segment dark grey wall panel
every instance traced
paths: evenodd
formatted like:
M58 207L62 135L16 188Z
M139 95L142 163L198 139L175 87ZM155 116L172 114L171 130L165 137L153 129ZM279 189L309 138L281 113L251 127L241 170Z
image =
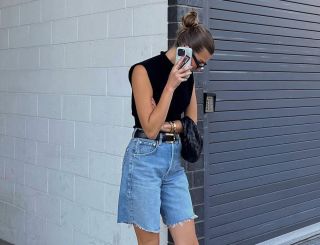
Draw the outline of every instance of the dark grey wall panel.
M216 93L215 113L204 113L204 150L205 174L204 178L205 220L205 244L210 245L242 244L251 245L320 221L320 62L320 1L242 0L207 0L208 8L202 13L216 40L216 51L205 74L204 92Z

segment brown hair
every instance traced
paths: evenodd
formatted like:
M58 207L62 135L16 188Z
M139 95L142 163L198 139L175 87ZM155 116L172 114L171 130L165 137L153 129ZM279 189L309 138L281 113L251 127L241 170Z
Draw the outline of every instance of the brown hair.
M198 15L196 11L192 10L184 15L181 19L182 24L176 33L177 35L174 45L176 47L187 45L195 52L199 52L203 50L204 47L212 56L215 50L215 46L213 37L209 30L208 30L199 23Z

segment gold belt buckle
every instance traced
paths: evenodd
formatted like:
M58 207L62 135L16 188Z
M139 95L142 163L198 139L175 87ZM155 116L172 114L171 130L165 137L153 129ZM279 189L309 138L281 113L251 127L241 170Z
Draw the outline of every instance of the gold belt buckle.
M166 142L171 143L173 143L176 139L175 134L173 133L165 133L166 136L172 136L173 140L166 140Z

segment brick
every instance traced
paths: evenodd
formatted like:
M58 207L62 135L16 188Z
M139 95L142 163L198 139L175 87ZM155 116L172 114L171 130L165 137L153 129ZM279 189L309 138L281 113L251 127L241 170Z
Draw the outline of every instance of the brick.
M66 44L65 49L65 65L67 68L78 67L90 67L92 63L91 55L92 53L92 44L89 42L82 42L80 43L74 43Z
M98 95L106 95L106 70L101 68L82 68L80 69L69 69L62 71L58 75L57 80L61 74L63 86L59 85L57 92L65 94L75 94Z
M74 244L81 245L93 244L100 245L109 245L110 243L105 242L99 239L93 237L87 234L79 232L80 231L74 230Z
M201 205L194 205L194 212L198 215L198 219L197 219L198 221L203 220L204 220L204 204L199 204Z
M77 19L75 18L67 18L69 19L58 20L53 22L52 27L52 40L54 44L61 43L73 42L77 40Z
M92 4L91 1L83 0L66 0L66 14L68 17L72 16L76 16L88 14L92 12L91 7Z
M1 9L1 21L0 21L2 29L4 27L10 27L19 25L19 6L11 6L9 7L8 7Z
M163 34L155 36L155 35L151 37L152 52L152 56L155 56L160 54L160 51L166 51L168 49L167 42L167 35L166 35Z
M204 170L199 170L201 171L197 171L193 172L194 179L193 180L193 187L199 187L204 185Z
M30 164L25 164L25 185L32 188L40 191L45 192L47 191L47 172L46 168L42 167L43 166L38 166Z
M197 237L203 237L204 235L204 222L198 222L194 224L196 225L195 226Z
M38 97L38 113L39 117L44 117L48 118L61 119L61 114L62 108L61 110L62 104L62 100L60 95L52 94L39 94Z
M105 192L106 192L105 194L106 200L105 198L106 205L105 210L107 213L111 213L115 215L117 215L118 202L119 190L119 185L120 181L116 184L118 185L106 185ZM121 164L120 165L121 167Z
M34 215L35 211L35 201L38 194L39 196L39 191L29 187L22 184L17 184L16 182L15 187L14 200L14 204L18 207L25 210L27 214Z
M121 156L125 153L125 149L132 135L132 128L128 128L115 126L105 126L106 130L106 140L105 145L106 143L106 149L105 151L110 154Z
M0 179L4 179L5 171L5 158L1 158L0 156Z
M13 137L5 136L0 135L0 155L3 157L13 158L14 154L14 139Z
M6 205L5 211L6 213L4 223L5 223L7 228L12 229L19 233L20 232L24 232L25 230L25 211L17 207L10 205ZM15 236L15 239L17 239L17 236Z
M68 244L73 244L73 231L72 229L65 226L60 225L55 223L47 222L47 229L45 233L46 245Z
M45 232L46 230L46 220L43 218L27 214L26 219L26 238L25 242L28 244L46 244Z
M115 67L113 68L109 68L107 74L107 86L108 90L107 91L107 95L112 96L122 96L131 97L131 87L128 78L128 74L129 68L127 67Z
M13 76L12 71L0 71L0 75L2 79L1 78L0 85L0 96L2 96L2 92L4 92L8 91L8 84L11 76L12 78ZM0 111L2 110L0 105ZM1 106L4 107L4 105Z
M14 69L18 69L19 65L19 51L14 49L10 49L8 50L0 50L0 68L3 69L9 69L13 70Z
M42 23L30 25L29 44L30 45L32 46L47 45L51 44L52 39L51 32L51 23L49 22L45 22L47 23Z
M193 163L191 163L187 162L187 163L186 167L187 166L186 170L189 171L193 171L200 170L204 168L203 155L202 153L200 156L200 157L197 162Z
M118 97L92 96L91 99L91 113L92 121L97 123L101 123L111 125L116 125L121 123L122 111L123 108L122 103L122 98Z
M31 116L37 116L37 97L35 94L25 93L26 94L20 93L16 93L18 94L15 94L16 103L16 107L14 113Z
M95 181L91 179L78 176L75 176L75 200L77 203L103 211L104 209L105 196L104 189L105 188L103 183L96 181Z
M69 145L74 146L74 130L75 126L74 125L74 121L49 119L49 143L54 144L65 145Z
M188 181L190 187L193 187L193 172L186 172L186 174Z
M125 8L126 6L126 1L124 0L119 0L115 1L109 0L91 0L91 8L92 12L110 11Z
M6 122L6 134L9 136L24 138L25 138L26 134L25 117L17 115L9 114L11 115L7 115Z
M7 180L10 182L15 183L24 184L24 165L22 161L11 159L7 159L5 163L5 180Z
M66 0L42 0L41 5L42 19L43 21L47 21L51 20L60 19L66 17Z
M131 102L131 98L129 97L123 99L123 110L122 121L121 126L126 127L132 128L134 124L134 117L132 115Z
M126 2L126 6L129 7L133 7L141 5L145 5L150 3L150 0L127 0Z
M21 26L17 27L11 28L9 30L9 47L13 48L27 46L25 45L29 43L29 26Z
M104 151L105 147L104 146L104 139L105 137L104 126L97 124L88 123L80 122L76 122L75 125L75 147L87 148L89 150Z
M37 164L43 166L54 169L59 169L60 167L60 145L54 145L56 144L38 142L37 145ZM50 128L49 131L50 133Z
M114 225L116 222L116 217L113 215L99 211L94 210L90 210L89 223L89 230L90 234L95 237L111 244L112 244L114 240L113 240L116 235L120 233L120 228L118 225Z
M196 188L190 189L191 198L192 198L193 205L202 204L204 201L204 188L202 187L198 187L200 188Z
M151 36L145 36L141 37L132 37L126 38L125 43L125 51L126 49L125 56L125 64L126 66L130 66L136 63L149 58L151 57L151 50L152 44Z
M39 48L25 48L19 50L19 68L22 69L34 69L39 68Z
M74 188L74 176L71 174L48 169L48 193L54 196L58 196L71 200L73 200Z
M90 178L96 180L104 182L110 184L115 185L119 185L121 176L122 158L122 157L111 155L105 153L95 152L89 152L89 168Z
M37 141L48 142L49 138L48 123L49 125L48 119L44 118L34 117L27 117L26 120L26 138L29 139Z
M4 136L5 132L5 120L6 120L4 115L0 115L0 134L3 134Z
M0 49L7 49L9 46L9 38L8 40L9 34L9 29L0 29Z
M11 182L7 180L1 179L0 180L0 200L3 201L10 203L13 203L14 195L14 183Z
M40 68L61 68L65 66L65 49L64 45L52 45L50 46L40 47L40 65L39 63Z
M80 16L78 20L78 34L79 40L89 40L102 39L107 37L107 25L108 27L107 18L107 14L105 13L99 13L97 14L93 14L84 16Z
M71 201L62 199L61 202L61 224L71 229L73 229L84 232L84 233L88 233L89 227L89 208L85 207L86 206L79 205ZM79 244L77 243L73 243L77 245Z
M123 66L124 64L124 57L125 53L124 50L124 40L120 39L112 39L108 40L102 40L94 41L93 44L93 50L92 54L93 60L93 64L91 64L95 67L108 67Z
M61 211L60 206L61 206L60 201L58 198L44 193L42 193L37 196L36 201L36 215L42 218L47 218L49 222L54 222L52 223L60 224L60 215Z
M133 29L133 35L136 36L145 35L166 34L167 32L167 5L166 3L163 3L159 4L155 4L138 7L134 8L133 21L134 24Z
M34 1L30 2L20 5L20 24L28 24L40 22L40 1L38 0L39 1Z
M133 21L133 13L132 9L121 9L123 10L119 10L111 12L108 17L108 37L114 38L117 37L125 37L132 36L133 34L132 19Z
M89 121L90 119L90 97L88 96L72 95L66 95L62 97L62 119L68 120L83 121Z
M36 142L31 140L16 138L14 140L15 155L14 158L18 160L23 161L27 163L30 163L35 164L36 162Z
M90 176L89 175L89 171L88 151L87 149L75 148L73 146L69 145L62 145L61 148L61 170L78 175L86 177Z

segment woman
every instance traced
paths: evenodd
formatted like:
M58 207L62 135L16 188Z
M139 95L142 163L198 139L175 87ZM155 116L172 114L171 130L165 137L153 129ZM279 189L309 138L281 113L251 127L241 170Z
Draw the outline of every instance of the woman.
M181 162L181 141L179 135L183 129L180 119L182 111L197 123L197 103L192 70L202 70L214 52L214 41L210 32L198 23L197 12L191 11L182 17L182 27L178 31L174 45L166 52L162 51L158 55L133 65L129 71L129 79L132 89L132 114L135 120L134 130L123 159L122 173L119 196L117 223L133 224L139 245L159 245L160 215L167 226L176 245L198 245L195 229L194 219L198 217L193 211L188 180ZM189 46L193 51L191 66L178 69L182 59L175 63L177 46Z

